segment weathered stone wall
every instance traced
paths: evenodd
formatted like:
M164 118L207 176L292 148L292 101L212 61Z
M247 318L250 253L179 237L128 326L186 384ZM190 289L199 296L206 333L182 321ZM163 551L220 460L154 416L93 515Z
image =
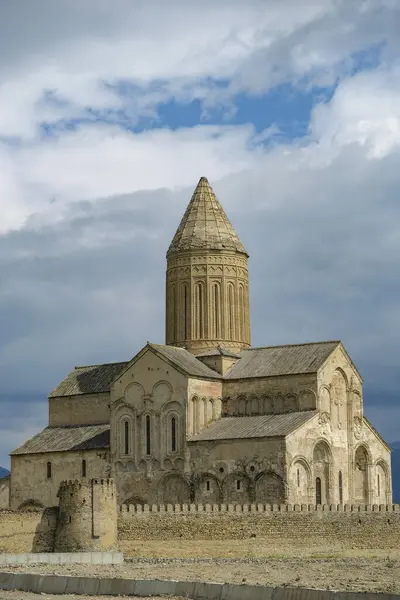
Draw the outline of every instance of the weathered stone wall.
M47 508L47 509L36 511L22 511L0 510L0 552L13 553L46 552L52 552L54 548L54 542L57 520L58 508Z
M223 381L223 395L225 400L222 412L224 416L269 414L307 410L315 410L317 406L317 379L315 374L292 375L269 377L249 378L238 381L228 379Z
M75 479L82 476L82 461L86 460L86 477L91 479L92 477L107 478L110 474L110 465L109 450L92 450L90 451L58 452L27 455L16 455L11 457L11 509L19 509L23 503L39 506L53 506L58 505L57 493L61 482L66 479ZM47 463L51 463L51 477L47 478Z
M115 550L117 545L117 506L115 484L112 479L94 479L89 481L81 479L79 480L62 482L59 492L59 514L55 542L55 552Z
M192 476L194 486L195 502L209 503L232 502L245 504L251 502L278 503L285 502L286 494L284 482L285 478L285 444L283 438L255 438L253 439L225 440L194 442L188 444L191 462L194 469Z
M309 548L318 551L346 548L375 549L388 549L397 548L400 534L400 505L352 507L347 505L339 510L337 506L323 507L292 505L279 506L251 505L242 506L224 505L191 505L174 507L170 506L121 507L118 522L119 543L120 549L128 554L134 553L135 540L175 540L179 543L179 539L196 540L221 540L259 538L267 538L271 548L283 551L287 548Z
M49 398L49 426L77 425L101 424L110 422L110 393L102 393L100 394L83 394L74 396L62 397L53 397Z
M0 479L0 509L7 508L9 507L10 493L9 494L10 484L10 476L7 476Z

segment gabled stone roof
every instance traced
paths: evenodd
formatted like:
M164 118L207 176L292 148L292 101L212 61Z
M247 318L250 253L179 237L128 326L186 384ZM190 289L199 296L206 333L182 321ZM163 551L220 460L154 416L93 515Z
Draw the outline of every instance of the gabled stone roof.
M340 343L340 341L326 341L309 343L248 349L241 352L241 359L236 362L229 371L225 374L224 379L235 379L265 377L297 374L314 373L318 370L333 351Z
M304 411L281 414L266 415L256 416L232 417L222 418L214 422L198 434L190 438L190 442L240 439L272 437L284 437L291 433L314 417L318 411Z
M226 357L237 358L237 359L241 358L240 354L238 354L231 352L231 351L220 346L216 347L218 348L208 350L196 355L197 358L206 357L222 356Z
M220 203L206 178L201 177L168 250L167 257L172 253L197 249L226 250L233 250L247 255L246 251Z
M130 362L121 362L117 363L111 363L99 365L81 366L75 367L73 371L69 373L65 379L50 393L49 398L54 397L78 395L109 392L111 383L127 366Z
M97 425L63 426L57 427L47 427L27 441L11 453L11 455L33 454L53 452L72 451L79 451L109 448L110 442L109 436L110 432L110 424L99 424Z
M186 373L187 375L195 377L211 379L222 379L222 376L197 359L192 353L183 348L166 345L150 344L149 342L149 347L153 349Z
M228 380L298 374L316 373L331 353L341 343L338 341L327 341L302 344L256 348L242 351L238 356L224 349L205 352L200 356L213 356L219 354L226 356L240 357L224 376L221 375L209 367L184 348L158 344L147 343L147 347L164 358L189 376L206 379ZM115 363L77 367L52 391L49 397L57 397L110 392L111 383L129 366L131 361Z

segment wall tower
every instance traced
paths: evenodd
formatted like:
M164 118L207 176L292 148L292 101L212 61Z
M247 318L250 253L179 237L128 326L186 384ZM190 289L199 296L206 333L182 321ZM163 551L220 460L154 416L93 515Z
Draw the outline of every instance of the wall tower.
M236 353L250 346L249 286L248 277L248 255L245 249L206 178L201 177L167 252L166 297L166 344L184 347L195 355L221 347Z
M58 495L59 499L59 516L56 533L55 546L54 552L99 551L117 550L117 497L114 480L110 479L72 480L64 481L60 484Z

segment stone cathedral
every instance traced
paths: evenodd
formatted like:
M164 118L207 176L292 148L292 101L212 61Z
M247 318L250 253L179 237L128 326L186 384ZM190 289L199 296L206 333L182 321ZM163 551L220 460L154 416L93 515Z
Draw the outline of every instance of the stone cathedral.
M49 426L11 453L10 508L57 505L60 482L65 479L114 477L119 504L245 503L294 504L388 504L392 502L390 448L363 414L362 378L340 340L254 348L250 342L248 254L205 177L199 182L167 252L166 289L166 344L147 343L135 356L124 362L76 367L49 395Z

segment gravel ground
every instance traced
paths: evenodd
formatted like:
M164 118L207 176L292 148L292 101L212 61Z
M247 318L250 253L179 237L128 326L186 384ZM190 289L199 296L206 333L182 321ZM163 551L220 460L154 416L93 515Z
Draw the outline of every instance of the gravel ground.
M0 591L0 600L38 600L39 598L43 600L60 600L60 595L37 594L15 591ZM116 596L92 596L62 595L63 600L115 600ZM159 597L155 598L147 598L141 597L140 600L163 600ZM168 600L186 600L183 598L178 598L168 597ZM130 596L130 600L139 600L139 598Z
M1 571L23 572L80 576L164 579L259 584L274 586L290 586L347 591L364 591L400 594L400 554L389 556L316 558L298 557L255 559L138 559L127 560L124 565L113 566L67 565L48 565L1 567Z

